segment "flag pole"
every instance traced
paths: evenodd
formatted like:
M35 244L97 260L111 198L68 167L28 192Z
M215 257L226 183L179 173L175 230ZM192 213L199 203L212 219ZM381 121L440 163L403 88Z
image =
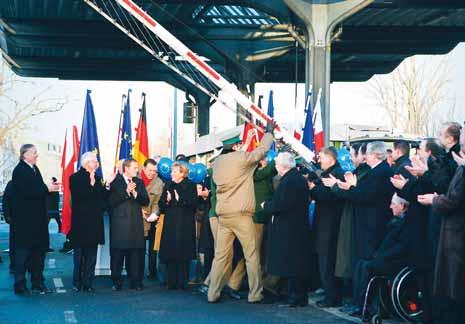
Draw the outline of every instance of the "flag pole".
M122 119L124 112L124 107L126 96L127 98L126 94L123 94L122 97L122 102L120 112L120 117L118 125L118 132L116 146L114 163L114 172L116 172L116 165L118 161L119 150L120 144L121 135L122 127Z

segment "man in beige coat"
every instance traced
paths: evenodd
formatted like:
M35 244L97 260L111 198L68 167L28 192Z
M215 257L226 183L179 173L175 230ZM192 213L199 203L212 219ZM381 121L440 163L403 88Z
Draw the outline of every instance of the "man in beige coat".
M158 205L163 189L163 181L158 177L157 170L157 162L152 159L147 159L144 163L141 173L141 177L145 185L150 200L149 205L142 208L144 223L144 236L149 243L148 252L148 267L149 269L148 278L156 278L156 251L154 250L155 236L155 222L158 218L159 207Z
M249 291L248 302L253 303L259 303L263 300L262 290L260 260L254 223L252 217L256 208L254 189L253 174L260 160L264 158L273 143L272 125L268 125L268 132L264 135L260 144L255 150L249 153L237 150L237 147L224 147L222 155L217 158L213 165L213 179L217 187L216 191L217 199L216 212L218 216L218 228L215 255L210 276L211 280L208 293L208 301L214 303L219 301L222 289L225 284L225 275L230 269L232 262L232 252L234 239L237 237L242 246L246 263L249 285Z

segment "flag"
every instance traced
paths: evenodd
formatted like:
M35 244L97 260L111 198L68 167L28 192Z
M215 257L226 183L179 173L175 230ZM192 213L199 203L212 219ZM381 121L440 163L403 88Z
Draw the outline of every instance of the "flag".
M133 149L133 158L138 161L139 165L142 165L149 156L148 139L147 129L146 114L146 108L145 93L142 93L143 99L142 107L140 111L140 116L138 125L136 131L136 138Z
M121 139L119 151L119 160L132 158L132 137L131 130L132 130L131 126L130 105L130 94L131 90L129 88L128 94L124 108L123 113L123 121L121 133Z
M80 169L80 160L82 155L87 152L93 152L97 155L97 159L99 163L100 167L96 170L96 174L102 178L102 170L101 163L99 146L98 141L97 128L92 101L90 96L91 90L87 90L86 101L84 110L84 114L81 132L81 136L79 149L79 153L77 163L77 168Z
M72 215L71 206L71 195L69 183L69 179L72 174L76 171L76 163L78 158L79 152L79 144L78 131L76 126L73 126L72 130L74 131L70 135L66 130L61 164L62 172L62 189L63 193L62 200L62 223L61 232L66 235L68 234L71 228L71 219Z
M312 97L311 93L309 93L307 97L306 111L304 112L306 113L305 124L303 130L303 135L302 144L307 147L307 148L313 152L315 152L314 132L313 117L313 112L311 103Z
M274 118L274 107L273 96L273 92L271 89L269 93L268 108L267 113L273 120ZM272 151L276 150L275 149L275 144L274 141L270 149Z
M321 99L321 94L322 90L320 87L318 94L317 101L315 107L315 115L313 119L314 123L314 136L315 148L316 152L319 152L324 146L324 133L322 121Z
M263 132L257 130L257 134L252 138L252 140L247 148L247 152L250 152L257 148L261 139L263 136ZM244 124L244 128L242 134L242 142L245 144L248 137L249 132L253 130L254 126L250 123L247 122Z

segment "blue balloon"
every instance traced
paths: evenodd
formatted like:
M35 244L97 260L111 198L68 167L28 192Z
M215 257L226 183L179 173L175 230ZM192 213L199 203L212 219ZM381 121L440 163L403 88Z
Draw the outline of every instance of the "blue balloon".
M343 148L338 150L338 161L341 167L345 172L349 171L351 172L355 169L353 165L351 160L350 153L346 148Z
M266 155L266 159L267 163L271 163L277 156L277 153L273 150L269 150L271 151L268 151Z
M173 163L174 162L170 159L166 157L164 157L160 159L157 166L158 172L158 173L162 179L166 180L170 180L171 178L171 167Z
M195 166L192 164L188 164L188 168L189 172L188 175L188 179L194 182L195 182L196 170Z
M207 169L205 165L201 163L197 163L194 165L195 171L195 173L194 182L198 184L203 182L205 180L207 173Z

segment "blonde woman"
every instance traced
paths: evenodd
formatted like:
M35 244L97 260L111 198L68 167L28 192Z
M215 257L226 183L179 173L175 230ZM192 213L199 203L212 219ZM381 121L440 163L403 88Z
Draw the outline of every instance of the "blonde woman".
M195 259L196 255L195 226L195 213L197 202L197 193L195 184L187 178L189 170L186 164L177 162L172 165L171 176L172 180L166 184L161 198L159 203L161 211L164 215L164 223L160 246L159 256L162 263L166 265L166 276L168 289L187 289L189 266L191 260Z

